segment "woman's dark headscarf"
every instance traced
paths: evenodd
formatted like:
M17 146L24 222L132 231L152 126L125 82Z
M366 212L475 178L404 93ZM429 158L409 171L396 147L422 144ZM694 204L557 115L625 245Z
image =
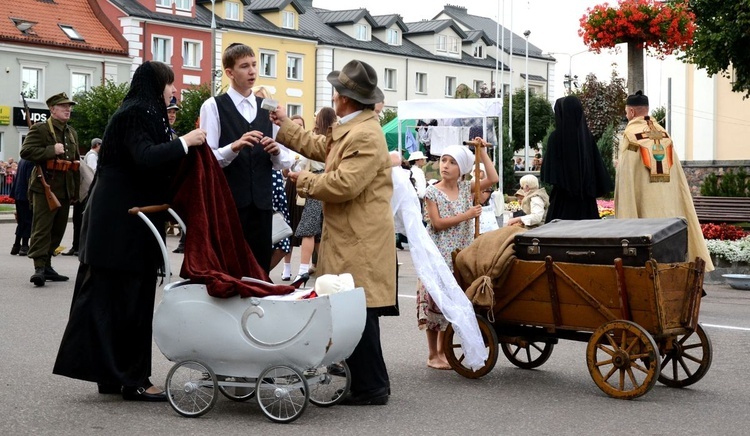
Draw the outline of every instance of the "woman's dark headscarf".
M587 125L586 120L580 100L574 96L567 96L556 101L554 109L555 113L555 129L550 135L543 159L540 177L544 182L555 186L579 197L598 197L606 194L613 189L612 184L597 146Z
M171 138L169 128L166 106L163 95L166 86L174 82L174 74L171 68L165 64L157 61L146 61L138 67L133 76L129 90L120 106L110 120L106 129L100 154L100 165L105 165L109 159L117 159L117 155L122 150L118 147L108 147L106 146L124 138L129 138L128 134L134 131L143 131L155 144L169 142Z

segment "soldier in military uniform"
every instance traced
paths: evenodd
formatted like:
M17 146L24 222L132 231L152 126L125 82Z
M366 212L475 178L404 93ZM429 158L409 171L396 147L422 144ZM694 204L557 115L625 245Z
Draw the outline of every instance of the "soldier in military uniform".
M30 129L25 139L20 153L21 157L35 164L29 185L29 196L32 204L33 214L32 231L28 256L33 259L35 271L29 280L37 286L44 286L45 281L66 281L69 277L58 274L51 266L51 258L62 240L67 224L70 205L72 201L77 201L80 180L78 168L78 139L76 131L68 124L74 103L64 92L51 96L46 102L52 114L46 121L34 124ZM43 180L49 185L51 192L59 201L60 207L52 208L48 202Z

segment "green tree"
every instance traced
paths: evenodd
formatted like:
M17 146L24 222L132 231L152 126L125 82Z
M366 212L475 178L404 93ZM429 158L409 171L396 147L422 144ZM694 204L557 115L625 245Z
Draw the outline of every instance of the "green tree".
M107 81L102 85L93 87L88 91L75 95L74 99L77 103L72 113L71 122L77 131L80 143L86 151L90 146L90 140L96 137L102 138L106 127L110 118L119 107L129 88L129 83L116 84L111 81Z
M694 64L698 67L706 70L709 75L721 74L732 79L732 91L743 93L745 98L750 97L750 32L750 1L740 1L689 0L690 7L695 15L695 23L697 28L693 38L693 45L688 47L682 59Z
M381 116L380 121L380 125L383 126L394 119L397 118L397 111L392 109L384 109Z
M546 136L548 128L554 121L554 113L551 105L547 99L540 95L530 93L529 104L529 147L536 147L542 140ZM525 89L519 89L514 93L513 100L513 107L512 122L514 136L513 139L513 149L510 155L511 157L515 151L523 149L525 145ZM508 107L509 99L507 95L504 100L503 109L503 114L509 114ZM504 129L508 129L507 117L504 125Z
M200 107L207 99L211 97L211 88L209 82L198 86L192 86L182 93L182 100L180 103L181 110L177 112L177 115L174 127L175 131L179 134L185 134L197 128L196 124L200 114Z
M651 116L657 123L663 126L665 125L666 117L666 109L664 106L660 106L652 111Z
M597 147L598 147L606 169L612 182L612 186L615 186L615 179L616 171L614 167L614 157L617 152L618 148L617 130L614 125L609 125L604 131L597 143ZM613 193L611 193L607 196L613 197Z
M579 91L574 93L580 100L584 110L589 128L597 142L610 126L618 126L624 116L627 93L625 86L625 79L618 76L617 71L613 68L609 83L601 81L592 73L587 75L586 79Z

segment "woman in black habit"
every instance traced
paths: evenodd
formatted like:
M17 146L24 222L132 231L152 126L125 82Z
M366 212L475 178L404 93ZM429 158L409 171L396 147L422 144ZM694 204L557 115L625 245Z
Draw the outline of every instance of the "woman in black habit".
M553 186L550 196L550 203L545 222L555 219L576 220L600 218L596 202L596 198L612 191L612 183L593 137L588 127L580 100L574 96L567 96L556 101L554 109L555 113L555 129L549 137L542 164L540 177L542 181Z
M167 401L164 392L150 383L152 347L152 321L158 268L163 264L160 250L153 235L139 217L128 214L128 209L139 206L158 205L169 202L169 186L181 159L186 156L189 146L203 145L206 133L197 129L177 139L171 140L166 108L175 91L173 70L165 64L148 60L136 69L128 92L120 107L109 121L103 138L95 181L91 188L83 220L79 258L81 262L77 275L68 324L65 330L53 372L67 377L96 382L101 394L121 394L125 400L146 401ZM164 233L164 213L150 216L156 227Z

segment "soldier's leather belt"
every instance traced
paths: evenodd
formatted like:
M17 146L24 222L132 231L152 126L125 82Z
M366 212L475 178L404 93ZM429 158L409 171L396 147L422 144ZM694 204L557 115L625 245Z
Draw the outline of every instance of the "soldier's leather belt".
M46 161L46 169L52 171L66 172L69 171L79 171L79 160L71 161L59 159L55 159Z

